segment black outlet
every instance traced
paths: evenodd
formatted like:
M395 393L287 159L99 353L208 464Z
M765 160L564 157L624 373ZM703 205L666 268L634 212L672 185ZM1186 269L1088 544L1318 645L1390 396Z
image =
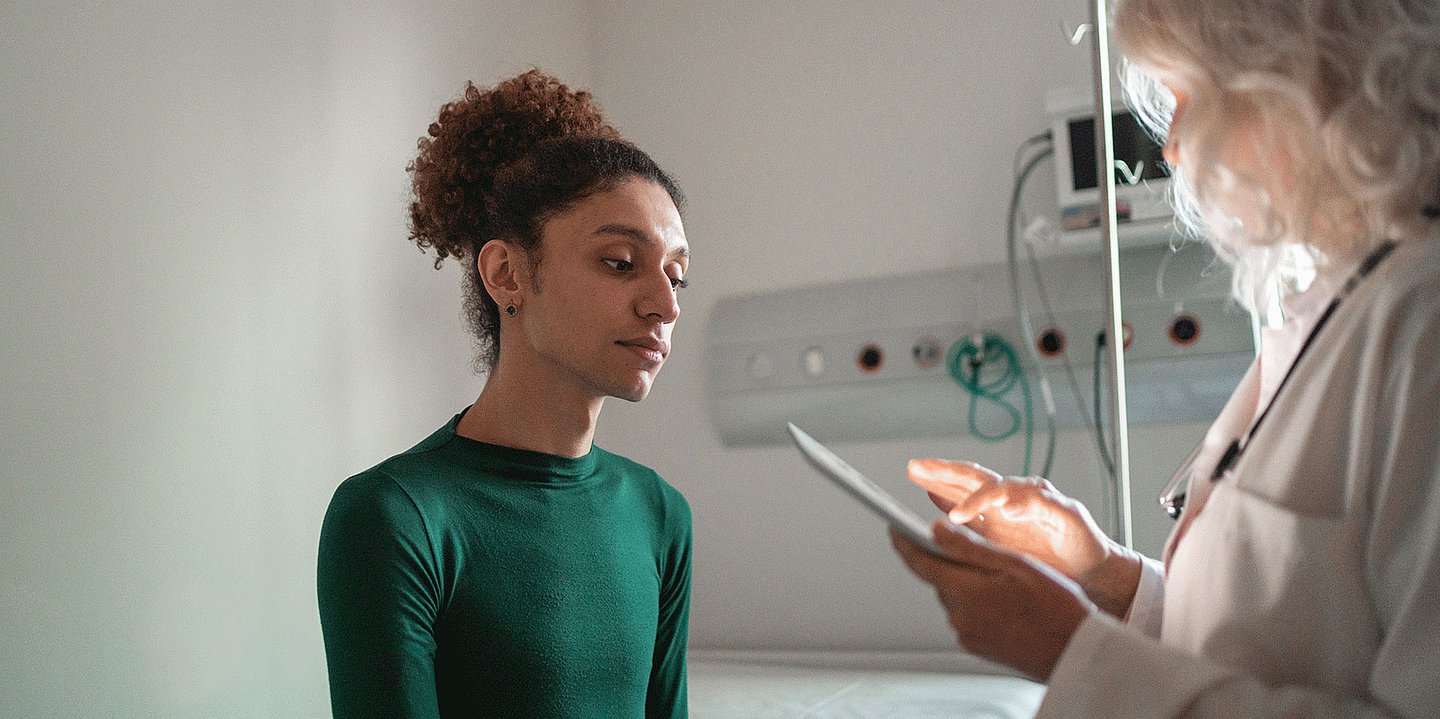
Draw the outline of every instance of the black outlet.
M1182 314L1172 320L1169 330L1169 338L1178 345L1190 345L1197 341L1200 335L1200 321L1194 315Z
M1054 327L1048 327L1041 332L1037 341L1037 348L1042 356L1053 357L1063 354L1067 345L1067 339L1063 331Z
M884 360L884 356L883 352L879 346L874 344L870 344L863 347L858 356L857 361L859 366L862 371L872 373L878 371L882 365Z

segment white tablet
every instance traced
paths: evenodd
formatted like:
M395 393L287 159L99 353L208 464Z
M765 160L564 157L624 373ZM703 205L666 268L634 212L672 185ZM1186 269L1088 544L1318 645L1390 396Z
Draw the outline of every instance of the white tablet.
M934 555L945 557L946 553L934 541L929 524L916 513L901 503L835 454L792 423L787 423L788 429L799 448L810 464L909 538L923 546Z

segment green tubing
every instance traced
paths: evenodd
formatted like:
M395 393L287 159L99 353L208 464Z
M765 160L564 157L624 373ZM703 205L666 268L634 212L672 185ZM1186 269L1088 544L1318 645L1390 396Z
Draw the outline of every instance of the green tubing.
M1031 392L1028 380L1021 366L1015 349L998 334L986 334L981 337L965 337L953 343L947 354L947 367L952 379L970 395L968 414L968 426L970 433L982 440L990 442L1004 441L1023 430L1025 434L1025 451L1022 475L1029 475L1034 431ZM999 433L986 433L977 423L977 408L982 400L1000 407L1010 418L1009 428ZM1024 404L1018 408L1006 398L1018 384Z

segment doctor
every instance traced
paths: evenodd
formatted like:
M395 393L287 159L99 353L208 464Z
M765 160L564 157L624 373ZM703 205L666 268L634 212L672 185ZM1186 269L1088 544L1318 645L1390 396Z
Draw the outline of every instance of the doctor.
M912 461L909 473L962 528L935 527L936 538L954 561L939 560L892 532L892 541L911 570L934 588L961 645L1050 684L1040 717L1440 717L1440 374L1440 0L1118 0L1113 23L1129 64L1136 106L1170 125L1164 153L1181 178L1177 209L1234 267L1237 297L1252 308L1264 305L1266 288L1294 286L1294 267L1310 261L1317 274L1306 290L1283 295L1284 325L1263 333L1261 353L1216 422L1179 472L1170 503L1184 506L1160 562L1137 556L1101 534L1085 508L1040 478L1005 478L974 464L929 460Z

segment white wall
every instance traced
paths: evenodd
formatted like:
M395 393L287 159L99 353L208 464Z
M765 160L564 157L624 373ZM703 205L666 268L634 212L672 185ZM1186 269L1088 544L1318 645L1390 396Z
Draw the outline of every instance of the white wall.
M469 78L487 83L536 63L585 85L592 62L593 7L579 0L452 2L20 2L0 5L0 241L0 507L0 716L33 719L89 717L316 717L329 713L314 593L314 562L320 519L335 483L433 430L478 390L459 316L456 271L438 272L405 240L405 166L434 111Z
M595 88L620 129L676 174L690 197L686 231L695 253L674 352L651 397L639 406L611 401L601 426L601 443L651 464L689 496L696 517L696 564L692 643L706 647L939 648L953 643L931 593L901 567L877 522L818 478L791 448L727 449L720 445L706 412L703 350L708 314L717 296L836 280L1002 261L1012 155L1020 141L1046 128L1042 101L1047 90L1089 83L1089 49L1064 43L1061 26L1082 20L1087 7L1079 2L957 0L746 2L615 0L604 5ZM911 456L962 456L1018 473L1021 446L955 438L836 446L854 465L924 508L926 500L900 477ZM1151 500L1203 430L1202 426L1140 427L1133 437L1140 547L1157 550L1169 525ZM1086 434L1064 433L1053 478L1063 489L1099 507L1099 465Z

